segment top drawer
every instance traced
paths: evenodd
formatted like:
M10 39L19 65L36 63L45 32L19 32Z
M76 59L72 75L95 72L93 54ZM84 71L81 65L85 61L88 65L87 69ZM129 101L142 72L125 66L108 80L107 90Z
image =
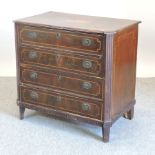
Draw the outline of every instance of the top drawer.
M76 51L89 52L100 54L105 50L105 37L104 35L92 34L85 33L73 32L63 30L55 29L51 29L40 27L26 26L20 25L19 28L19 36L20 40L19 41L23 44L28 44L34 46L41 46L50 48L55 47L53 48L58 48Z

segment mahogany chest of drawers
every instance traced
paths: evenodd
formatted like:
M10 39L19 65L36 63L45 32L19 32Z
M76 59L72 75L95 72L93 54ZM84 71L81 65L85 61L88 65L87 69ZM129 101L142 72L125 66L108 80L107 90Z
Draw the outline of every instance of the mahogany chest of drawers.
M49 12L42 14L22 19L15 21L17 69L17 77L18 97L17 101L20 111L20 119L24 119L24 114L25 108L32 109L70 120L77 121L81 121L101 126L103 133L103 141L105 142L109 141L110 128L117 119L122 116L129 119L133 118L134 107L135 103L135 89L136 67L138 25L139 21L116 19L100 17L86 16L70 14L54 12Z

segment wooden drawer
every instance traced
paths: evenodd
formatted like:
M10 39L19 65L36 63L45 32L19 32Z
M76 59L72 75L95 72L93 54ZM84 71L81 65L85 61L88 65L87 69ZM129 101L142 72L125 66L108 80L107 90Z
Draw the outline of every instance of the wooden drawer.
M69 73L65 72L61 72L56 70L44 71L44 69L37 69L34 67L32 68L22 68L21 71L21 81L24 83L34 84L36 85L54 88L55 89L60 89L69 92L71 92L94 97L99 98L103 98L103 89L102 91L103 85L103 81L105 80L98 78L93 78L72 74L71 76Z
M101 119L101 110L102 104L98 103L87 102L83 100L76 99L71 97L63 96L59 94L50 93L42 91L35 89L29 88L25 88L21 87L21 101L24 102L33 104L37 105L41 105L52 108L52 109L65 111L76 114L89 117L97 119Z
M53 47L58 48L70 50L74 51L76 50L80 51L81 50L84 52L94 52L98 54L101 54L102 51L105 50L105 36L103 35L94 34L86 33L81 33L68 31L56 29L50 29L37 27L25 26L20 26L19 29L20 42L23 44L27 44L37 46L41 46L51 48Z
M21 48L20 51L20 61L23 63L46 67L54 67L62 69L69 70L74 72L78 72L88 74L92 74L98 76L102 74L100 73L104 73L104 64L103 57L98 58L80 55L61 53L55 50L50 51L37 49L27 48Z

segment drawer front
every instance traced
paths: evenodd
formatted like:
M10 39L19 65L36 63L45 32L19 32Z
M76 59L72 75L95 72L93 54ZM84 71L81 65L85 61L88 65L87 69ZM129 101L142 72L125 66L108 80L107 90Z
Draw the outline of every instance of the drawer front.
M98 54L102 52L105 48L105 43L104 38L106 38L102 35L92 34L73 32L71 32L63 30L54 29L40 28L28 26L21 26L19 32L20 39L21 43L29 44L38 46L43 46L52 48L53 47L66 49L71 50L76 50L80 51L81 50L87 52L97 52Z
M25 68L21 70L21 78L23 83L28 83L42 86L55 88L58 89L62 89L62 90L80 94L84 95L88 95L93 97L102 98L103 94L102 92L103 84L103 79L99 79L93 78L89 79L81 77L73 76L69 75L66 73L62 73L54 70L50 73L36 70L37 69L29 69Z
M44 92L37 90L25 88L22 88L21 91L21 99L24 103L25 102L37 105L41 105L52 108L58 110L66 111L72 113L81 115L85 116L89 116L92 118L101 119L101 110L102 104L91 103L79 100L78 100L74 98L63 96L59 94L53 94L45 92Z
M49 67L57 67L57 68L70 70L74 72L89 73L98 76L103 70L104 67L101 67L104 65L102 65L104 61L101 62L101 59L85 57L85 56L70 55L66 54L64 55L59 53L55 51L54 50L49 52L40 50L33 49L21 48L21 50L20 59L22 63L26 63L40 66Z

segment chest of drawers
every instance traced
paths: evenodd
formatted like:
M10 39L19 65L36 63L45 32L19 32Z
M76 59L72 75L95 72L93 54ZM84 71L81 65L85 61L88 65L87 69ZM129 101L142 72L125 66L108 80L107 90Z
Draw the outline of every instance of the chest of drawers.
M109 139L110 128L115 121L122 116L129 119L133 118L134 107L135 103L135 89L136 67L137 44L138 34L138 25L139 21L86 16L62 13L54 12L50 12L42 14L14 21L15 23L17 68L17 77L18 97L17 101L20 111L20 119L24 119L24 114L25 108L32 109L50 114L68 120L77 121L81 121L101 126L103 133L103 141L108 143Z

